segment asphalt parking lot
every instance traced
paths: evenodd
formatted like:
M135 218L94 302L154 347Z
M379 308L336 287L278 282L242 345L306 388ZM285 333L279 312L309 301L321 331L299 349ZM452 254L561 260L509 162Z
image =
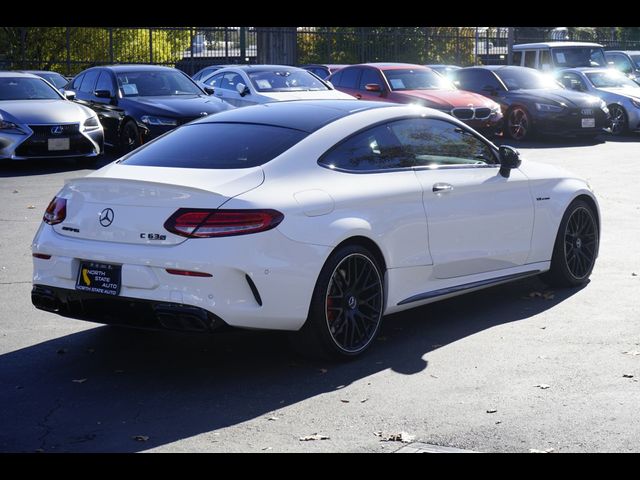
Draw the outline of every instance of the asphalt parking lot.
M32 162L0 166L0 451L9 452L173 452L396 451L404 446L398 439L486 452L615 452L640 451L640 306L640 255L637 247L640 236L640 136L617 140L604 136L594 142L554 140L518 145L525 161L534 160L562 166L589 180L599 198L602 214L601 252L589 284L580 289L551 291L536 279L519 281L387 317L376 346L362 358L347 364L310 362L289 351L284 334L236 331L207 336L126 330L73 320L36 310L30 303L31 267L30 243L48 203L66 179L89 173L72 162Z

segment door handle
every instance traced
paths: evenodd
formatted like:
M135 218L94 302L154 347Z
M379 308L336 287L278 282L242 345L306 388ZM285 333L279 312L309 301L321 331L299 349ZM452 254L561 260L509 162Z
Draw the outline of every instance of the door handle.
M445 193L449 192L453 190L453 186L451 184L445 183L435 183L432 188L433 193Z
M362 95L360 94L355 94L356 99L360 100L362 97Z

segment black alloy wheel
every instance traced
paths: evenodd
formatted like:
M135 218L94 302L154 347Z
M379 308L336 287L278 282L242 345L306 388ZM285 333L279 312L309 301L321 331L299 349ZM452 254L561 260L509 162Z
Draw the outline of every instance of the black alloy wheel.
M599 248L599 238L598 225L595 214L591 206L582 200L575 200L567 209L562 219L554 247L550 270L543 275L543 280L552 285L563 287L577 286L586 283L594 267Z
M375 257L365 248L359 245L347 245L337 249L329 258L320 273L315 287L307 320L303 328L292 336L293 345L301 354L314 357L338 359L347 359L356 357L365 351L376 337L382 322L382 315L384 308L384 291L382 271Z
M532 126L529 114L523 107L512 107L507 114L507 133L509 137L515 140L524 140L531 134Z
M617 136L622 135L626 133L628 128L628 122L626 113L623 107L617 104L613 104L608 107L610 112L611 120L611 126L610 126L612 135Z
M142 143L138 127L133 121L129 120L125 124L122 129L120 137L120 149L122 154L128 153L139 147Z

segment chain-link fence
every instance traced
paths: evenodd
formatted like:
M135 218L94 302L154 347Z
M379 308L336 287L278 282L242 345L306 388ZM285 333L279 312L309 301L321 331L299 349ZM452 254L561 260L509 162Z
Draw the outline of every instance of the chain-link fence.
M90 66L117 63L141 63L175 66L191 74L205 66L215 64L254 63L300 64L315 63L405 62L421 64L444 63L464 66L476 64L507 64L510 44L555 40L595 41L610 49L640 49L640 35L627 34L618 28L574 29L483 27L198 27L155 27L151 28L89 27L0 27L0 69L35 69L56 70L68 75L74 74Z

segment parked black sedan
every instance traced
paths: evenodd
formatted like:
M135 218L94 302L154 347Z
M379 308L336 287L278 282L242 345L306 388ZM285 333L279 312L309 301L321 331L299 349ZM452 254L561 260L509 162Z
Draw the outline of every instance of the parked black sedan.
M77 102L92 108L97 113L104 130L106 144L120 148L123 153L130 151L142 144L180 125L204 116L233 108L232 106L206 92L182 71L169 67L146 65L117 65L90 68L77 75L65 88L75 92Z
M596 136L610 125L610 116L605 102L594 96L566 89L551 77L530 68L517 66L485 66L464 68L451 72L451 78L460 89L476 92L491 98L500 104L505 118L504 132L515 140L522 140L529 137L534 133L564 136Z

